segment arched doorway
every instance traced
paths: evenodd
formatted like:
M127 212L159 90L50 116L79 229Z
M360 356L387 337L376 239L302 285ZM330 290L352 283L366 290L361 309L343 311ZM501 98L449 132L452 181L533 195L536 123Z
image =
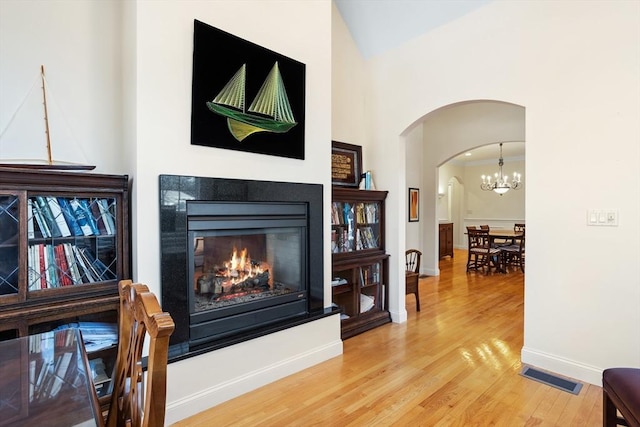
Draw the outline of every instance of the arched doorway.
M415 144L407 145L406 158L420 157L421 174L417 174L411 169L411 165L407 164L405 176L407 187L424 188L426 193L436 195L431 206L429 198L423 198L422 213L419 241L417 245L423 253L424 272L431 275L438 275L438 246L437 231L440 213L438 201L439 168L458 155L478 147L506 141L525 141L525 107L501 101L489 100L470 100L441 107L425 115L411 125L411 129L420 128L421 142L419 147ZM469 201L464 198L458 199L460 212L454 228L458 244L462 244L460 233L464 223L464 219L473 214L468 212ZM464 172L454 171L449 176L464 176ZM465 178L460 178L459 191L467 187L462 185ZM406 240L415 239L406 229ZM497 165L497 153L492 163ZM446 182L448 192L449 177ZM452 189L455 198L455 185Z

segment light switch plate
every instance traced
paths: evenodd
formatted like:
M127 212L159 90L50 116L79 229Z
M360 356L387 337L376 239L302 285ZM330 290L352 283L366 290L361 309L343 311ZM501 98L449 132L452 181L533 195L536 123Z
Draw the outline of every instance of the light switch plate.
M613 209L588 209L587 214L587 226L618 226L618 219L619 215L617 210Z

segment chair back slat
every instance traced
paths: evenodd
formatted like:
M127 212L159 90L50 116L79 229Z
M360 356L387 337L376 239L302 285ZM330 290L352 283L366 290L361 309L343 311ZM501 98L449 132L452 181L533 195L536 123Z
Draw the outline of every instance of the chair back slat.
M113 390L106 426L111 427L129 426L136 427L155 427L164 425L166 398L166 371L168 359L169 338L175 327L174 321L168 313L162 311L155 295L143 284L135 284L128 280L124 280L119 283L120 303L120 317L118 353L113 378ZM149 351L146 375L142 368L142 353L146 336L149 336Z
M422 254L419 250L415 249L410 249L405 251L405 270L410 271L415 273L419 273L420 269L420 263Z

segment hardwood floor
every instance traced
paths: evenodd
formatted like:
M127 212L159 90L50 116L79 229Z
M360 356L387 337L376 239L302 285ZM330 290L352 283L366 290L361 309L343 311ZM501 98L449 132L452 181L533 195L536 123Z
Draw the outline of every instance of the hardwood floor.
M601 388L585 383L577 396L525 378L521 376L520 351L523 345L523 275L519 270L486 276L479 273L465 273L466 251L456 250L454 260L447 258L440 261L441 276L422 278L420 282L421 312L415 312L415 297L407 296L408 321L404 324L388 324L346 340L342 355L217 406L180 422L174 426L506 426L600 426L602 409Z

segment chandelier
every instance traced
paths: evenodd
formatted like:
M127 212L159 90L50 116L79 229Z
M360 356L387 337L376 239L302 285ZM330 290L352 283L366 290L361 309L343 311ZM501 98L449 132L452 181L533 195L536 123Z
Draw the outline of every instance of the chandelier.
M489 191L493 191L500 195L504 194L511 189L517 190L521 188L521 175L515 171L513 174L513 178L511 182L508 181L508 176L503 173L503 166L504 164L502 152L502 143L500 143L500 155L498 164L499 166L499 171L494 174L494 178L493 182L491 175L482 175L482 183L480 186L482 190Z

